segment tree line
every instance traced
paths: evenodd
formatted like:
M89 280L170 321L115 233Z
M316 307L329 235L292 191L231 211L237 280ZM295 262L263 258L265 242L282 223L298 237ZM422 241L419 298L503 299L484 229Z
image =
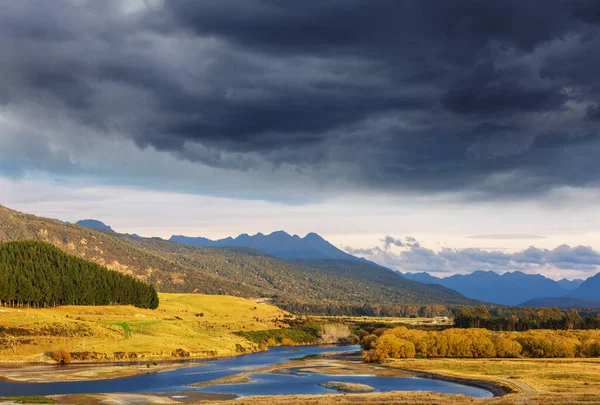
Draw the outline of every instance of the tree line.
M382 330L370 334L362 330L360 340L364 350L363 359L373 362L381 362L389 358L504 358L526 357L531 358L555 358L600 357L600 331L596 330L563 331L535 330L524 332L499 332L482 329L449 329L442 331L427 331L398 327Z
M418 317L430 318L435 317L452 316L452 313L458 311L461 307L437 304L425 305L397 304L360 303L339 301L303 302L280 295L273 298L273 303L282 309L295 314L300 315L331 316L362 316L415 318Z
M12 306L47 307L61 305L109 305L113 304L132 305L142 308L157 308L159 302L157 292L153 286L138 280L131 276L122 274L99 265L67 254L50 244L33 241L0 243L0 304Z
M455 313L454 320L454 326L457 328L483 328L495 331L524 331L535 329L567 330L576 329L600 329L600 315L587 315L582 317L579 312L575 309L563 312L556 308L541 308L537 309L525 308L504 313L504 316L495 316L491 315L487 308L483 306L472 308L462 308Z

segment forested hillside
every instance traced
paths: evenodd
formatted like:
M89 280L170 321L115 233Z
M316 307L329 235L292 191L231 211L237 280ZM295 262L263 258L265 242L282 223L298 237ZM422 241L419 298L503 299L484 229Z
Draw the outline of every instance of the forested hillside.
M450 289L436 285L427 285L405 279L397 273L378 266L354 260L319 259L287 261L264 255L254 250L242 248L200 248L156 239L123 237L131 243L159 253L175 262L233 280L243 280L246 285L254 286L270 296L275 297L275 302L286 309L298 311L300 307L291 307L292 303L301 304L312 303L310 313L324 313L325 306L330 308L340 303L346 303L355 309L345 306L344 310L354 313L367 302L372 305L381 304L397 305L406 304L414 304L423 305L435 303L454 304L471 304L475 302Z
M359 308L367 304L387 306L441 304L471 304L475 302L453 291L437 286L428 286L406 280L397 274L379 267L358 262L350 269L341 264L348 261L332 261L333 266L318 265L318 262L287 262L251 249L237 248L202 248L179 244L156 238L142 238L96 231L79 226L20 213L0 207L0 240L40 240L48 242L67 252L154 284L160 292L192 292L212 294L224 294L248 297L273 297L276 304L285 304L287 308L303 308L315 313L323 313L324 306L333 305L342 308Z
M0 242L0 304L23 305L34 307L43 307L61 305L99 305L120 304L153 309L158 307L158 297L154 287L129 276L110 270L97 264L66 254L50 244L33 241L25 242Z
M202 273L167 259L156 253L127 242L137 239L125 237L117 238L117 234L110 234L72 224L66 224L56 220L22 213L0 206L0 241L27 240L37 240L47 242L68 253L102 265L122 273L131 275L142 281L155 285L158 291L166 292L199 292L210 294L226 294L238 296L258 296L260 292L241 283L230 281L208 273Z

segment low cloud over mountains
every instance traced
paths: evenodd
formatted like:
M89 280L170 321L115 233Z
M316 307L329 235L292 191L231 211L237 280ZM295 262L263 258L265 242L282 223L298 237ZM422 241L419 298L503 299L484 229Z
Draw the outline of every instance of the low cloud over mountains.
M367 258L387 267L406 272L451 273L467 273L479 270L490 270L501 273L516 270L528 273L542 273L552 275L555 271L561 274L592 275L600 270L600 252L588 246L577 246L561 245L553 249L544 249L532 247L513 253L475 248L465 248L461 249L443 248L437 252L415 243L411 245L403 244L401 249L392 250L385 244L381 247L362 249L344 248L347 252L358 255L363 255Z

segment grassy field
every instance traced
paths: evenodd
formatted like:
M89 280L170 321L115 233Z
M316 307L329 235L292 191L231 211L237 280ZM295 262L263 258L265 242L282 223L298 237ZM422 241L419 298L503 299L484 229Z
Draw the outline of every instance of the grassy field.
M513 403L517 400L522 403L545 404L600 404L600 359L593 359L436 359L426 360L418 359L396 360L389 364L393 367L443 375L452 377L491 381L496 383L512 385L516 392L508 396L498 403Z
M488 399L475 399L459 395L446 395L417 392L381 393L353 395L288 396L284 397L255 397L243 398L235 401L235 405L298 405L302 404L323 405L337 404L412 405L432 405L436 404L461 405L471 404L494 405L534 404L539 405L581 405L600 404L600 359L411 359L390 361L387 366L425 374L435 374L452 379L481 381L507 387L513 391L505 395ZM216 403L207 401L201 403ZM230 402L218 402L224 404Z
M98 353L85 355L91 360L99 361L161 359L177 357L192 357L201 358L233 355L240 352L256 350L256 345L233 332L272 329L277 328L276 319L281 319L286 313L275 306L256 303L250 300L228 296L189 294L160 294L160 307L156 310L141 309L130 306L67 306L50 309L30 309L0 308L0 362L23 361L46 361L50 352L58 351Z

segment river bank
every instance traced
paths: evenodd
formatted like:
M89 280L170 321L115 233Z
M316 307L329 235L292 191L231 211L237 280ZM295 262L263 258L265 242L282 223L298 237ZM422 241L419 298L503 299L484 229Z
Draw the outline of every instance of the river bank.
M72 381L87 381L102 380L122 378L151 373L155 373L196 366L200 365L199 361L190 360L186 361L166 361L158 363L137 363L133 364L121 363L102 363L98 364L92 363L73 364L66 366L61 366L54 364L43 364L35 363L31 364L21 363L17 365L0 364L0 380L8 382L37 383L46 383Z

